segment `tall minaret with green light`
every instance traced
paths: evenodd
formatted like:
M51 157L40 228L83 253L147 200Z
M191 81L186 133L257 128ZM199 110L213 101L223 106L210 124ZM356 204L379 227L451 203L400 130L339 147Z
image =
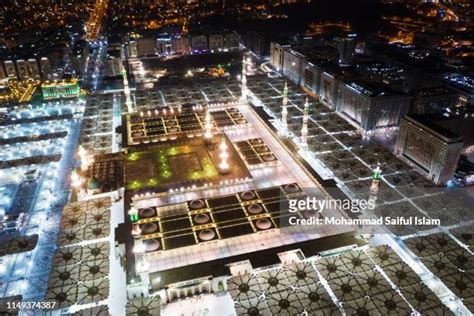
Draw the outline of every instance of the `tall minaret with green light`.
M381 171L380 164L378 163L376 168L373 170L372 177L372 182L370 190L371 195L372 194L376 194L378 191L380 183L381 175L382 169Z
M124 91L126 98L126 104L128 113L130 113L134 112L131 99L129 86L128 82L127 73L125 67L123 67L122 72L123 79Z
M282 114L281 112L282 118L282 125L284 132L287 132L288 128L287 118L288 114L287 106L288 100L288 88L286 80L283 92L282 109Z
M309 111L309 105L308 98L306 98L306 101L304 106L303 115L303 123L301 131L301 146L304 148L308 147L307 146L308 127Z

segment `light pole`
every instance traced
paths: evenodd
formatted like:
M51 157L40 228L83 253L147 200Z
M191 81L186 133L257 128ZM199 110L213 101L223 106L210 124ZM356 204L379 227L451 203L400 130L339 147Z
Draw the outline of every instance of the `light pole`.
M229 155L227 151L227 147L228 148L224 135L221 139L221 142L219 146L220 152L219 156L221 160L220 165L219 163L219 168L222 174L226 174L229 172L229 168L228 159Z
M288 130L288 125L287 120L288 112L287 108L288 98L288 88L286 80L283 93L282 108L282 125L284 133L286 133Z
M307 143L308 129L309 109L309 105L308 98L306 98L306 101L304 106L303 115L303 123L301 131L301 145L302 149L307 149L308 145Z
M126 102L127 110L129 113L133 113L134 111L132 104L130 93L129 85L126 70L124 65L122 72L123 82L124 87L124 91L126 98Z
M208 107L206 108L205 121L205 132L204 136L207 142L211 142L210 141L212 137L212 126L211 115Z
M247 62L245 56L243 56L242 65L241 85L241 101L246 103L247 101L247 93L248 95L247 87L247 83L246 72Z

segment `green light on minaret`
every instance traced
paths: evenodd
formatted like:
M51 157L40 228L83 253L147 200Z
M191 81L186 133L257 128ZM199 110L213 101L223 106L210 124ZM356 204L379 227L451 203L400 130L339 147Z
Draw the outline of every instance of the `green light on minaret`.
M374 180L378 180L376 181L380 180L381 170L380 166L378 166L373 170L372 179Z
M133 223L137 222L140 218L139 219L138 211L134 208L132 207L128 213L129 215L130 221Z
M306 101L304 107L304 114L308 114L309 112L309 105L308 98L306 98Z
M139 218L138 214L130 214L130 220L132 223L138 221L139 219Z
M285 84L283 92L283 96L286 97L288 96L288 88L287 83L285 80Z

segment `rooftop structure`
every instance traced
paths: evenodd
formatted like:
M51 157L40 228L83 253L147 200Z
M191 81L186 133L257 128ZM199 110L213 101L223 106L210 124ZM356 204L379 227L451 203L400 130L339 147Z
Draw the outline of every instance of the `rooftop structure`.
M225 137L221 139L219 134L207 141L201 137L191 138L181 137L141 149L140 148L128 150L124 164L124 179L126 190L142 190L148 188L155 188L165 192L174 188L178 190L182 185L198 187L218 185L226 181L247 180L250 176L238 154ZM228 159L231 169L228 175L220 174L220 144L226 144L228 148Z
M49 83L47 82L41 85L42 94L44 99L46 100L63 98L74 97L78 97L80 93L80 89L78 84L74 79L70 82L57 82Z
M336 108L336 110L360 127L364 131L370 131L383 128L398 126L401 118L408 113L411 99L410 96L392 91L389 87L383 85L358 81L349 81L347 82L341 82L339 86L338 102Z
M163 139L137 142L133 135L125 157L124 170L126 197L126 221L117 229L117 240L126 263L129 293L145 293L149 285L165 300L172 300L174 285L164 278L156 284L156 279L174 269L187 269L186 265L213 261L222 266L231 257L243 254L243 249L234 246L241 243L254 250L268 249L296 242L296 236L292 232L285 236L276 237L279 228L288 225L289 213L280 207L289 197L304 196L303 186L315 187L312 177L297 165L291 156L254 115L249 107L231 104L212 105L207 109L198 105L186 105L169 108L126 116L124 121L132 124L153 125L152 120L162 124L172 119L175 123L162 129ZM196 275L196 279L203 279L199 289L209 292L214 286L209 284L205 275ZM211 117L214 129L212 138L206 138L206 116ZM307 232L297 238L305 241L318 238L318 234ZM273 240L263 246L255 238ZM215 285L220 279L216 273L210 282ZM196 257L203 245L209 250ZM324 233L331 235L349 228ZM175 279L172 283L185 281L184 277ZM123 132L134 133L130 127ZM173 260L178 256L183 260ZM223 245L231 245L228 249Z
M124 116L126 132L124 141L130 146L146 143L170 140L174 140L179 136L200 136L206 128L206 114L204 106L189 103L173 107L163 108L136 113ZM217 109L214 111L210 111L212 126L216 129L232 129L245 126L247 122L242 116L237 108L233 107L225 109Z

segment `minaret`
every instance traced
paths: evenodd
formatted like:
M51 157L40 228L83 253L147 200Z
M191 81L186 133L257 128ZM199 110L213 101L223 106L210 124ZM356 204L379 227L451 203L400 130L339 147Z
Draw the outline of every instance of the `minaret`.
M127 111L130 113L134 112L132 105L129 86L128 82L127 73L125 67L123 67L122 72L123 79L124 91L126 98Z
M135 238L139 238L141 235L141 230L138 223L139 218L138 211L135 207L131 207L131 208L128 212L129 218L132 225L132 234Z
M241 85L241 100L242 102L246 102L247 98L247 83L246 72L247 64L245 56L243 56L242 66Z
M381 173L382 171L380 167L380 164L378 163L376 168L373 170L372 177L372 182L370 190L370 193L374 195L377 194L379 188L380 180Z
M204 136L207 142L208 141L212 138L212 127L211 116L208 106L206 109L205 120L204 129L205 127L205 132Z
M286 80L283 93L282 108L282 125L284 132L287 132L288 128L287 120L288 112L287 108L288 98L288 88Z
M301 131L301 145L303 148L307 148L307 142L308 128L309 108L308 98L306 98L306 101L304 106L303 115L303 123Z
M131 208L128 212L130 220L132 223L137 222L139 219L138 211L135 207L131 207Z

